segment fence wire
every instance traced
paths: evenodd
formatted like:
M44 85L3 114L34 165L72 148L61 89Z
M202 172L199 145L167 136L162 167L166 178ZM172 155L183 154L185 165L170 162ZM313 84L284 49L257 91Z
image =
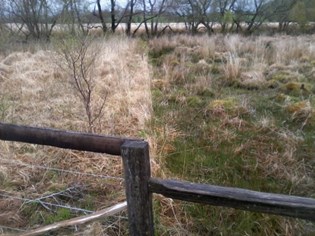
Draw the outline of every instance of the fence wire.
M22 206L26 204L35 203L37 203L41 205L46 209L52 211L52 209L48 207L54 207L63 208L78 212L91 213L95 212L93 211L92 211L80 208L74 207L69 206L56 203L54 203L43 201L39 199L33 199L21 197L13 196L14 195L0 193L0 197L17 200L19 200L23 202ZM5 192L3 191L2 191L0 192ZM56 198L55 201L57 201Z
M14 231L22 233L20 232L26 232L26 230L17 228L10 227L6 226L0 225L0 234L4 233L3 230L4 229L8 230L9 231Z
M13 200L17 200L22 202L20 209L22 209L25 205L30 204L37 204L47 210L52 212L56 212L56 209L61 208L67 209L74 213L89 214L93 213L96 211L89 210L74 206L72 206L63 200L60 199L77 200L78 196L83 195L82 191L82 187L78 186L74 186L66 188L67 189L37 197L24 196L20 196L21 194L17 192L12 192L0 190L0 198L4 199ZM15 166L23 167L31 169L38 169L57 172L70 174L80 176L85 176L95 178L118 181L121 183L124 182L124 178L115 176L96 174L83 172L75 170L71 170L58 168L42 165L30 164L16 159L16 160L1 158L0 156L0 164L14 167ZM20 233L27 232L27 230L19 228L12 227L4 225L0 225L0 235L5 233L12 232ZM121 216L112 216L119 219L125 219Z
M27 168L34 169L34 168L55 171L63 173L67 173L77 175L93 177L97 178L110 179L115 180L124 181L124 178L120 177L111 176L103 175L96 174L83 172L71 170L62 169L53 167L49 167L45 166L37 165L30 164L19 161L14 161L1 158L0 159L0 163L8 164L13 165L18 165L23 166Z

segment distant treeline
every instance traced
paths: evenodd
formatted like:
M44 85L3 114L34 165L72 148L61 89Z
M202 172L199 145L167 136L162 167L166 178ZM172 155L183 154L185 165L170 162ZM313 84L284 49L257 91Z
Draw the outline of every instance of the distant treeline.
M140 31L148 37L157 36L166 31L178 31L166 23L172 22L185 23L184 31L193 34L201 32L213 33L218 32L226 33L233 32L248 34L265 31L276 32L311 33L315 31L314 26L311 22L315 22L315 0L309 0L127 0L124 6L117 0L37 0L1 0L0 5L0 30L13 30L4 23L16 24L15 31L23 35L27 38L44 39L49 39L56 25L68 25L67 29L72 33L81 33L86 34L96 25L105 34L109 32L115 33L119 25L124 24L124 30L127 35L134 35ZM136 23L137 27L131 27ZM269 24L274 22L278 24Z

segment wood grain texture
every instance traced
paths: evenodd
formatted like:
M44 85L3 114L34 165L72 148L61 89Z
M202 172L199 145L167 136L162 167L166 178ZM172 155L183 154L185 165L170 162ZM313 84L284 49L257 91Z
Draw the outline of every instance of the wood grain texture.
M143 141L139 142L131 141L133 142L125 142L122 147L122 155L124 168L125 178L125 184L128 207L128 211L129 233L132 236L153 236L154 234L153 216L152 203L152 194L149 192L148 183L151 174L150 169L150 165L149 150L148 143Z
M154 193L158 193L170 198L193 202L209 204L209 205L230 207L243 210L257 212L267 213L304 219L312 221L315 221L315 199L293 196L260 192L237 188L225 187L211 185L199 184L173 180L169 180L149 179L149 185L150 191Z
M98 135L93 134L59 130L55 129L41 128L22 126L0 123L0 139L10 141L15 141L35 144L46 145L62 148L69 149L84 151L88 151L101 153L105 153L115 155L121 155L121 145L126 141L135 139L128 139L113 137Z

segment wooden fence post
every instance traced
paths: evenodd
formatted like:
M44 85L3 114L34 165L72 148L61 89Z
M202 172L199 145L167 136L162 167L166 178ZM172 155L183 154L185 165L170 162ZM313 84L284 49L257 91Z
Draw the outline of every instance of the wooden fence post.
M153 236L154 234L152 202L152 194L149 190L148 182L151 175L150 166L149 147L147 142L143 141L127 141L121 146L121 150L124 168L127 202L129 229L129 235L134 236Z

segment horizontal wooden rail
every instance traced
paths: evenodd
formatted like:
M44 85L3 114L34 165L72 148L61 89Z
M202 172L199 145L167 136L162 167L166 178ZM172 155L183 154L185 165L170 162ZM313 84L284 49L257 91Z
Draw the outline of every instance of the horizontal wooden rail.
M121 148L122 144L126 141L137 141L134 139L127 139L97 135L89 133L84 133L44 128L38 128L25 126L21 126L8 124L0 123L0 139L4 140L30 143L34 144L47 145L61 148L78 150L83 151L88 151L101 153L105 153L115 155L121 155Z
M149 190L154 193L159 193L167 197L192 202L201 203L205 203L210 205L230 207L243 210L257 212L267 213L292 217L315 221L315 199L277 194L266 193L242 189L238 188L224 187L186 182L171 180L160 180L151 178L149 181Z

